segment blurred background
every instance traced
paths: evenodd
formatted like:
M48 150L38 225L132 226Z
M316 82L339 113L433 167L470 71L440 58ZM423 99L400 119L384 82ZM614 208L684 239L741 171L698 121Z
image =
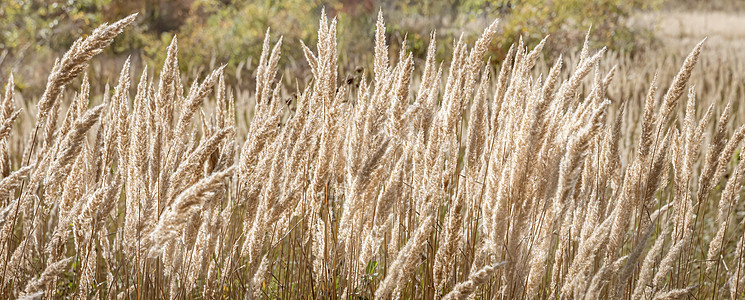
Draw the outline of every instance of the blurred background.
M499 0L421 0L399 1L365 0L289 0L283 1L189 0L4 0L0 4L0 83L13 71L18 90L27 98L38 98L54 61L78 38L87 34L103 22L112 22L134 12L140 12L135 25L129 28L102 54L93 60L88 72L99 81L114 81L124 60L130 56L137 71L146 65L157 73L164 59L166 48L174 36L178 36L180 69L192 79L221 64L228 64L227 74L231 84L249 88L254 64L260 53L262 41L267 28L271 28L272 40L284 35L281 64L286 82L293 86L310 76L299 46L301 40L313 48L321 10L338 19L340 76L371 64L376 15L381 9L386 19L388 40L394 53L407 39L406 48L423 60L431 31L436 30L438 41L438 58L443 59L462 32L470 43L495 18L501 18L500 37L490 48L491 64L498 64L510 45L522 37L530 48L551 32L544 55L553 57L575 51L580 47L589 27L592 48L609 47L615 55L646 64L645 56L668 52L678 56L687 54L694 43L708 35L707 47L730 54L717 56L719 60L737 58L745 37L745 1L727 0Z

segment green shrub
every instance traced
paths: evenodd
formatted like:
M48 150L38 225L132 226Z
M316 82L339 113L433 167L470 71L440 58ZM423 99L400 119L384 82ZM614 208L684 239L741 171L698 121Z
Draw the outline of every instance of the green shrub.
M153 1L139 0L90 0L76 1L10 0L0 2L0 46L5 52L0 51L0 79L5 77L12 67L19 81L28 78L29 82L17 81L17 85L39 90L44 84L43 72L52 67L36 61L33 65L37 70L20 69L28 52L48 64L79 36L92 30L92 25L117 19L136 11L140 12L134 28L121 36L103 55L110 57L132 55L151 66L161 65L165 50L175 34L179 37L181 70L188 76L196 76L206 68L228 63L230 70L253 57L258 57L266 28L270 27L274 37L284 36L282 69L292 72L303 70L304 61L299 40L315 43L317 23L322 8L338 21L338 46L347 50L339 55L340 67L351 69L359 65L369 69L367 55L372 44L375 15L381 10L391 21L387 33L393 54L406 38L408 50L419 60L425 56L432 28L437 30L439 43L438 58L445 59L445 53L451 53L453 41L465 32L466 42L472 42L477 32L496 17L502 18L500 37L492 44L490 57L504 57L506 50L522 36L528 46L533 46L550 32L552 36L547 47L548 52L569 45L580 44L588 28L593 27L591 39L598 46L608 46L612 49L634 52L651 39L651 34L643 29L629 27L625 21L635 10L657 8L662 0L552 0L491 1L487 0L414 0L394 3L377 0L296 0L274 1L200 0ZM111 79L117 74L106 74Z
M658 8L664 0L556 0L552 1L536 0L519 0L517 1L504 1L500 6L501 12L506 15L506 21L503 25L503 39L502 50L505 50L521 36L528 45L534 45L551 32L551 37L548 43L548 50L565 48L557 45L568 45L581 43L588 29L592 27L590 39L597 46L606 46L611 49L628 52L637 51L652 38L651 31L645 28L636 28L626 23L627 19L634 11ZM472 0L476 3L488 1L482 0Z

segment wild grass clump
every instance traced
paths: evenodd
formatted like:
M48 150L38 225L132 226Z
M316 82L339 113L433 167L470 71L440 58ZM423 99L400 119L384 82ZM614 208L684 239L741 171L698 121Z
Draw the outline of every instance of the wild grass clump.
M745 290L743 210L740 200L745 164L739 157L745 125L731 131L732 105L714 98L701 110L695 87L687 84L705 42L695 45L677 74L660 74L651 81L645 98L608 100L616 69L601 67L606 50L592 51L585 45L575 59L558 57L546 73L537 70L545 40L530 50L521 42L511 48L498 70L491 70L483 57L497 33L498 21L491 24L473 46L457 40L448 63L435 61L436 40L430 41L426 62L419 72L410 53L389 54L382 14L377 20L374 68L358 85L344 83L337 72L336 20L321 17L316 48L302 47L314 78L310 84L297 88L297 98L288 100L277 76L283 38L273 43L268 30L256 73L256 90L248 98L236 99L237 92L225 84L224 66L186 88L178 67L178 46L174 37L159 75L153 77L147 67L135 83L127 61L116 84L101 97L91 97L85 64L131 22L134 16L101 28L78 42L56 64L34 114L18 114L11 78L0 106L0 164L3 174L0 183L0 264L2 295L8 298L373 298L501 298L628 299L741 298ZM81 88L72 97L63 90L82 73ZM31 118L26 127L11 129L18 117ZM667 75L672 81L666 90L657 89Z

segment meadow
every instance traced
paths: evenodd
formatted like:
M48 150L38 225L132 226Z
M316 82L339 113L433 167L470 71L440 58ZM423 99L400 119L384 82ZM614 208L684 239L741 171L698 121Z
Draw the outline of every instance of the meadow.
M279 68L284 40L268 29L248 85L226 84L227 66L218 66L193 81L179 71L179 38L172 37L162 65L134 69L129 59L117 67L118 78L110 83L88 75L89 63L136 19L136 14L98 28L78 40L54 63L38 101L23 101L10 74L0 101L0 294L1 298L150 299L278 299L739 299L745 296L745 207L741 200L745 161L740 159L745 131L743 60L725 60L738 50L721 40L674 39L681 45L648 52L642 57L590 46L590 39L555 56L544 53L547 38L530 48L519 39L502 58L486 57L489 46L495 43L500 20L493 20L473 42L429 39L425 60L417 61L404 45L393 45L386 38L386 21L382 11L376 20L374 40L368 40L372 67L344 75L338 61L337 20L321 14L315 44L301 45L312 78L288 81ZM437 45L452 43L448 59L436 59Z

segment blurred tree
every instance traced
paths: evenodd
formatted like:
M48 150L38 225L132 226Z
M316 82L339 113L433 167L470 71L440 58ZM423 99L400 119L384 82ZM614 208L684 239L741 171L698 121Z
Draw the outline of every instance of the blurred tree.
M548 50L560 50L569 45L581 44L588 30L592 26L590 41L598 46L607 46L612 49L629 52L640 51L639 45L645 45L652 37L651 29L630 27L625 20L635 11L658 8L664 0L510 0L502 0L496 7L505 18L503 26L503 38L506 42L500 47L502 51L506 51L510 44L516 42L522 36L527 45L534 45L550 33L551 37L548 42ZM490 1L484 0L466 0L477 6Z
M500 28L502 37L492 45L492 57L501 58L506 49L521 36L530 47L551 32L548 51L580 43L588 28L593 25L592 40L598 44L626 51L635 51L649 35L644 31L626 26L624 20L636 10L658 7L661 0L412 0L403 1L369 0L124 0L0 0L0 70L17 69L28 52L35 57L56 56L67 49L75 39L88 33L99 24L116 20L134 12L141 12L135 25L117 38L104 55L119 57L129 55L152 66L159 66L165 57L165 49L174 35L178 35L181 66L190 77L218 64L228 63L232 68L258 57L266 29L271 28L273 40L284 37L282 66L297 70L307 70L299 43L300 39L310 46L315 43L318 18L322 9L338 20L339 60L341 65L353 68L358 65L368 66L372 52L376 15L380 8L387 19L387 36L393 54L406 38L408 50L421 60L425 55L431 31L437 30L439 58L451 51L452 41L463 33L469 43L496 17L504 18ZM41 74L47 72L51 66L35 64ZM23 71L18 82L23 87Z

